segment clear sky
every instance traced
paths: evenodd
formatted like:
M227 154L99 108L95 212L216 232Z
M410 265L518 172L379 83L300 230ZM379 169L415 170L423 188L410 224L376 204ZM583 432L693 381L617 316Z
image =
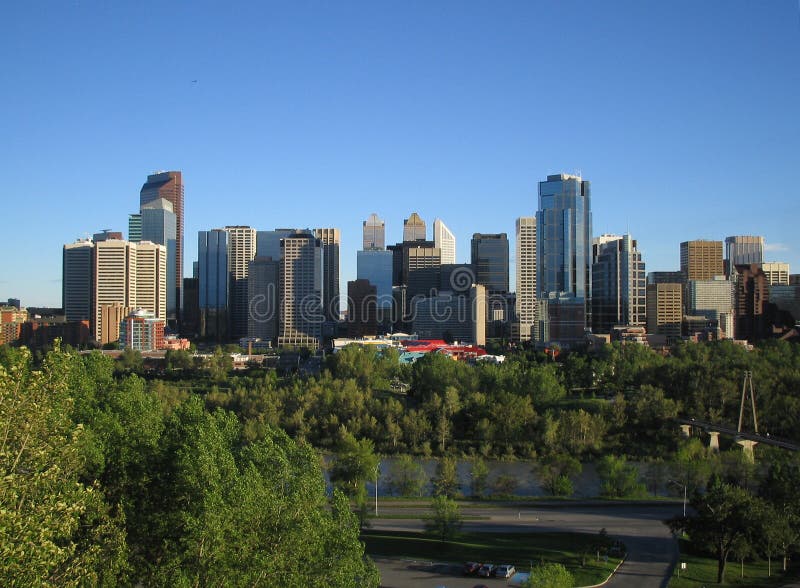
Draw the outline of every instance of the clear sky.
M515 217L536 213L537 183L551 173L580 171L592 183L594 234L629 232L637 239L649 271L679 268L679 241L698 238L721 240L736 233L764 235L770 261L786 261L800 274L800 180L800 7L798 0L574 1L411 1L271 2L11 0L0 4L0 172L2 179L0 298L20 297L23 304L61 306L61 245L104 228L127 231L127 215L137 211L139 188L154 170L183 170L185 186L185 274L196 257L198 230L245 223L257 228L334 226L342 229L342 284L353 278L363 219L375 211L387 222L387 243L402 239L402 219L417 210L432 230L433 219L440 216L458 237L457 260L467 261L472 232L507 232L513 240Z

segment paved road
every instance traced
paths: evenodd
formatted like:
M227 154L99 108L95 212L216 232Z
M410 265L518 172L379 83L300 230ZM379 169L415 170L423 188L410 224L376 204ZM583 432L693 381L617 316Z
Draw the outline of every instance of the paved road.
M534 530L596 533L604 527L609 534L622 540L628 548L628 558L608 584L613 587L632 587L659 588L667 585L677 554L677 546L668 529L661 521L680 513L681 505L615 505L577 506L573 505L516 509L508 507L496 508L466 507L462 509L462 514L488 517L488 520L468 521L464 523L464 530L509 533ZM384 587L398 588L445 585L449 588L464 588L476 585L477 580L457 577L458 571L436 563L436 553L431 553L430 562L399 562L395 560L377 560ZM372 529L403 530L418 530L422 528L422 521L414 519L379 519L372 521ZM383 514L399 513L412 514L415 510L406 508L393 509L389 506L383 509ZM489 587L507 585L503 579L484 581Z

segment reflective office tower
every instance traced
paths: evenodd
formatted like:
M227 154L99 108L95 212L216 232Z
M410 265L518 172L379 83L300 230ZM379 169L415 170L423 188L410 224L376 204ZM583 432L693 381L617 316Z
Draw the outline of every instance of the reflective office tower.
M771 336L771 327L765 312L767 305L770 301L770 288L767 277L759 265L755 264L744 264L735 266L736 273L734 302L735 322L734 328L736 339L754 342Z
M426 224L416 212L413 212L408 219L404 219L403 240L405 242L412 242L426 239Z
M86 238L63 246L62 285L62 304L67 321L91 321L93 317L92 312L92 295L93 273L94 243Z
M775 285L789 285L790 267L788 263L780 262L765 262L760 265L767 278L768 283L772 286Z
M142 218L140 213L135 214L130 214L128 221L128 241L136 243L142 240Z
M180 278L175 273L176 269L177 241L177 218L173 211L173 204L164 198L159 198L141 206L139 218L140 241L149 241L166 246L167 252L167 321L176 322L178 318L178 310L176 298L178 287L176 281Z
M516 221L516 322L513 331L516 340L525 341L530 340L535 333L536 317L536 261L537 257L536 246L536 217L519 217Z
M256 236L256 256L261 257L269 257L276 261L280 261L281 251L280 240L295 233L299 230L297 229L282 228L269 231L257 231Z
M763 236L730 236L725 238L725 263L726 275L730 277L731 273L736 265L760 264L763 262L764 240Z
M237 339L247 336L248 324L248 277L249 263L254 259L256 252L256 230L248 226L227 226L223 228L228 234L228 269L230 282L228 307L230 319L230 338Z
M403 273L406 277L407 297L409 301L415 296L429 296L440 287L441 252L437 247L428 246L429 242L417 241L417 245L409 243L403 250Z
M278 308L279 262L267 257L257 257L249 263L248 282L248 337L269 341L273 344L277 341L278 331Z
M722 241L693 240L680 243L680 268L684 281L693 280L707 280L712 279L716 276L724 275L722 247Z
M368 219L363 222L363 244L362 249L366 251L369 250L381 250L385 249L385 223L376 213L372 213Z
M645 266L635 240L628 234L623 236L613 235L603 235L593 240L592 291L592 322L593 332L609 334L615 326L644 326L646 322L646 279Z
M537 251L538 259L537 282L537 298L547 297L551 293L567 292L587 301L591 298L591 243L592 227L590 182L582 180L580 176L566 174L548 175L547 180L539 183L539 207L537 213Z
M733 337L733 293L731 281L720 275L711 280L690 280L686 286L686 304L688 316L700 316L710 321L715 321L723 337Z
M367 280L377 289L376 294L378 301L378 305L383 308L392 305L392 280L393 252L385 250L366 250L357 252L357 280Z
M680 339L683 314L682 301L683 285L676 283L658 283L648 284L646 297L647 311L647 334L662 336L665 344L669 345Z
M412 330L422 338L441 339L472 343L478 345L485 345L486 341L487 305L485 288L478 284L472 284L465 294L453 295L449 292L415 300L412 316Z
M339 306L340 292L339 260L340 240L340 230L336 228L318 228L314 230L314 236L322 242L323 254L323 308L326 319L331 322L338 322L340 318L340 310Z
M454 235L444 223L442 220L438 218L434 220L433 230L434 234L434 241L435 247L439 248L441 252L441 264L456 264L456 240Z
M471 242L471 262L476 274L476 283L484 285L489 293L504 293L509 291L509 246L506 233L496 234L488 234L474 233Z
M311 232L298 232L281 240L280 285L279 293L280 321L278 345L317 348L320 343L324 318L322 310L322 282L323 260L322 243Z
M377 287L365 279L358 279L347 283L347 334L351 339L378 335L378 320Z
M209 231L198 231L198 282L199 332L201 337L215 338L219 341L227 340L228 332L228 299L229 287L228 264L228 233L220 228Z
M142 187L140 193L140 207L162 197L167 200L173 205L173 211L176 216L176 236L175 259L175 281L176 289L175 300L179 312L182 302L183 257L184 229L184 187L182 181L182 175L180 171L167 171L165 172L158 172L148 176L147 181Z

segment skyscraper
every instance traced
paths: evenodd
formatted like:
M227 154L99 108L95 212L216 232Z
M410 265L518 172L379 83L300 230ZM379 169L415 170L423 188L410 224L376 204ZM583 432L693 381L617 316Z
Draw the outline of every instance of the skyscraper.
M365 251L370 250L381 250L385 249L385 223L376 213L372 213L368 219L363 222L363 245L362 249Z
M130 213L128 221L128 241L136 243L142 240L142 222L141 213L131 214Z
M763 262L764 240L763 236L730 236L725 238L725 266L726 274L729 278L735 272L735 265L761 264Z
M323 309L327 320L331 322L338 322L340 315L339 301L340 295L339 259L340 239L340 230L336 228L319 228L314 230L314 235L320 240L323 250Z
M63 246L62 283L62 302L65 316L67 321L92 321L94 258L94 243L86 238Z
M509 246L506 233L490 234L474 233L471 242L471 262L476 274L476 283L484 285L488 293L505 293L509 291Z
M424 221L416 212L413 212L408 219L404 219L403 242L412 242L426 239L426 225Z
M683 277L684 283L689 280L709 280L724 274L722 250L722 241L693 240L680 243L680 270Z
M131 251L135 251L136 259L135 301L131 306L138 309L144 309L152 313L155 318L165 322L167 318L167 265L168 253L165 245L143 240L137 244L131 244Z
M761 264L761 268L767 278L768 283L771 285L789 285L790 267L788 263L782 262L765 262Z
M592 326L595 333L611 333L614 326L644 326L646 322L646 281L645 266L635 240L628 234L623 236L611 235L603 235L593 240L592 293Z
M514 330L519 340L524 341L530 340L535 333L536 317L536 262L537 258L536 241L536 217L519 217L516 221L516 318L517 324Z
M228 255L228 233L220 228L215 230L198 232L198 275L199 331L201 336L216 338L219 342L227 339L228 331L228 296L229 288Z
M377 290L376 294L379 306L382 307L390 306L392 302L392 278L393 252L384 250L366 250L357 252L357 280L368 280Z
M279 346L293 346L317 348L320 343L324 318L322 307L322 265L323 261L322 243L311 232L298 232L281 240L280 285L279 295L280 321L278 342Z
M669 345L680 339L683 314L683 299L682 294L683 288L681 284L673 283L656 283L647 285L646 303L647 307L647 334L665 336L665 343Z
M223 228L228 234L228 271L230 280L228 310L230 318L230 335L234 340L247 336L248 328L248 277L249 263L254 259L256 252L256 230L248 226L227 226Z
M278 332L278 299L279 277L279 262L267 257L257 257L249 263L248 282L248 337L259 338L263 341L268 341L274 344L277 340Z
M176 306L179 312L182 301L183 259L184 225L184 187L182 181L182 175L180 171L168 171L164 172L158 172L148 176L147 181L142 187L140 193L140 207L159 198L163 198L169 201L173 207L173 211L176 216L176 232L175 265L174 271L176 292L175 296Z
M111 239L95 242L94 247L94 269L93 306L94 318L92 326L92 336L103 344L108 342L114 338L103 334L104 318L103 311L105 306L116 305L126 309L134 308L136 304L136 245L123 240Z
M173 211L173 204L164 198L159 198L141 206L139 217L139 233L140 241L149 241L166 246L167 253L167 272L166 276L167 284L167 320L176 323L178 318L178 310L176 297L178 289L176 281L179 277L175 273L176 269L177 241L177 218Z
M590 181L583 181L581 177L567 174L547 175L547 180L539 183L539 208L537 214L537 250L539 264L537 274L537 297L545 297L550 293L568 292L586 300L591 299L591 244L592 226Z
M434 234L434 241L435 247L440 249L441 253L441 264L456 264L456 240L454 235L440 218L434 220L433 230Z

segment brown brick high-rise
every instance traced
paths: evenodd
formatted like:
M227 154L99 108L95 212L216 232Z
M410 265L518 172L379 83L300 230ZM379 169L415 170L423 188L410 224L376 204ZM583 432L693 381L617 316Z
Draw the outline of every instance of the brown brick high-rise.
M175 262L176 304L179 319L181 315L182 301L183 265L184 209L184 186L182 182L182 175L180 171L166 171L153 174L148 176L147 181L142 187L140 193L140 207L162 197L173 205L173 211L176 216L176 257Z

